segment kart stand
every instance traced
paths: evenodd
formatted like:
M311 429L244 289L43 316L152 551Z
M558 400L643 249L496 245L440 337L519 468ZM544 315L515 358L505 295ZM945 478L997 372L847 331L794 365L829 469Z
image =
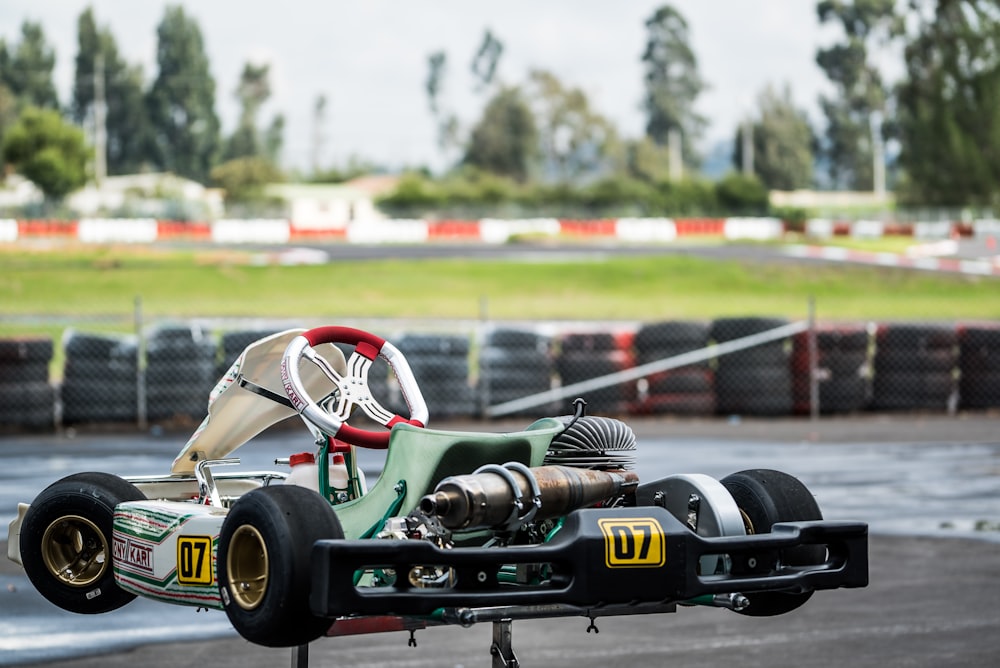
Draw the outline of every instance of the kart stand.
M492 668L519 668L519 663L512 649L512 619L508 618L493 621L493 637L490 652L492 656ZM309 644L292 647L290 668L309 668Z

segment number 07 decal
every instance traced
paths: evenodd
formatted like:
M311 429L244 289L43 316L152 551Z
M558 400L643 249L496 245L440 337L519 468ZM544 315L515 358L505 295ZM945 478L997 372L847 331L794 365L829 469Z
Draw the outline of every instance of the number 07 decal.
M209 585L213 583L212 562L212 538L208 536L179 536L177 542L177 580L180 585Z
M655 518L630 518L628 519L602 519L597 521L605 538L605 565L609 568L628 568L659 567L665 565L665 545L663 528Z

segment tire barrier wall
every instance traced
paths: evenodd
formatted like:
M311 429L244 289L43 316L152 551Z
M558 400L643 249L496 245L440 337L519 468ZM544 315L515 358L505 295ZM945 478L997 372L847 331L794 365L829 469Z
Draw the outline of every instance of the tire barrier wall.
M970 325L958 327L959 353L959 371L960 375L959 394L960 407L968 409L979 409L1000 408L1000 327Z
M218 379L217 340L208 330L198 325L177 324L160 326L151 332L146 342L146 402L148 419L154 421L164 420L199 421L206 415L207 399Z
M871 388L870 334L866 325L851 325L847 326L817 328L815 332L816 362L815 374L811 372L812 367L809 332L803 332L793 337L792 360L793 398L795 414L809 414L812 410L812 380L815 375L817 389L818 411L822 413L847 413L865 410L870 400Z
M552 389L554 378L552 340L550 336L529 330L504 328L498 328L487 332L478 356L478 377L476 386L482 410L533 395L544 393ZM512 411L508 415L533 417L560 412L560 406L555 402L547 402L538 406Z
M716 403L716 412L725 415L734 414L772 416L791 414L793 407L789 339L774 341L719 357L717 361L715 381ZM762 333L788 325L788 321L782 318L721 318L712 322L708 336L718 344Z
M50 384L49 369L54 349L51 338L26 337L0 340L0 423L31 429L51 429L55 422L54 408L55 404L54 387Z
M660 321L602 330L600 324L517 326L471 324L445 332L377 331L398 346L411 365L433 418L537 417L572 413L574 398L585 398L590 414L680 416L773 416L809 414L813 410L812 381L816 388L816 411L825 415L880 411L939 413L1000 410L1000 323L944 324L885 323L819 324L814 330L816 368L811 369L810 336L805 323L759 318L721 318L708 322ZM0 428L12 430L115 423L190 427L204 418L209 393L245 346L284 327L227 330L185 322L164 324L148 329L144 337L67 329L60 340L28 336L0 339ZM368 374L372 392L382 405L402 414L406 410L389 366L378 358ZM340 346L347 356L353 348Z
M557 338L558 351L554 362L559 384L566 386L621 372L631 366L628 351L614 334L609 332L569 332ZM619 414L627 411L627 403L633 387L626 383L620 383L593 390L581 392L577 395L587 402L588 411L592 414ZM573 397L562 400L560 411L567 414L573 414Z
M955 327L928 325L884 324L877 327L874 360L871 409L884 411L922 409L945 411L957 404L958 333Z
M393 342L408 362L427 405L429 415L443 417L469 416L477 413L478 409L475 391L470 383L470 340L466 336L435 334L407 334ZM402 415L407 408L402 399L402 395L397 391L394 395L394 410Z
M636 382L635 398L630 405L630 412L640 414L710 415L716 412L715 375L710 362L706 361L653 374ZM639 328L632 340L635 364L639 366L705 348L709 342L709 325L705 323L685 321L665 321L643 325Z
M59 394L61 401L61 422L65 425L104 422L136 422L139 418L139 392L141 380L139 373L139 346L135 336L95 333L67 330L63 338L65 358L62 381Z

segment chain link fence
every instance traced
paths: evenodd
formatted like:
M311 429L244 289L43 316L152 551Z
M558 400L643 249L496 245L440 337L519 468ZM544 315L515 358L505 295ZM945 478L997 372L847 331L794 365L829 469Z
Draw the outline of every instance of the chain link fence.
M393 342L408 359L433 419L456 418L538 417L571 413L573 399L584 397L592 414L680 416L775 416L897 412L949 413L1000 410L1000 322L970 323L861 322L855 323L791 322L781 318L743 317L698 321L667 321L643 323L566 323L398 321L341 322L374 332ZM0 430L55 430L86 425L195 426L206 416L208 394L246 346L265 335L295 327L311 327L329 323L200 319L146 322L137 313L134 318L37 323L0 318L1 331L17 330L19 334L0 336ZM386 407L405 415L406 408L387 364L377 359L368 376L375 397Z

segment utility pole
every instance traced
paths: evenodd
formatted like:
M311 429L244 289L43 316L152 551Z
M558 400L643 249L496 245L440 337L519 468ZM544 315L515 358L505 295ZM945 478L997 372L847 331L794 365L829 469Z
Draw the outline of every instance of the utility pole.
M106 109L104 59L102 54L98 53L95 57L94 64L94 141L95 145L94 174L95 182L99 189L106 177L107 172L106 155Z
M327 100L325 96L321 94L317 98L314 105L313 122L313 138L311 152L311 165L314 177L319 172L325 140L325 134L324 129L326 121L326 112Z
M672 128L668 132L669 177L671 181L681 181L683 174L682 145L680 129Z
M742 136L742 173L748 177L753 175L753 165L754 161L753 144L753 123L749 115L744 120Z
M882 121L882 115L880 111L876 110L870 114L870 124L873 160L873 190L878 200L884 200L886 192L884 144L881 131Z

